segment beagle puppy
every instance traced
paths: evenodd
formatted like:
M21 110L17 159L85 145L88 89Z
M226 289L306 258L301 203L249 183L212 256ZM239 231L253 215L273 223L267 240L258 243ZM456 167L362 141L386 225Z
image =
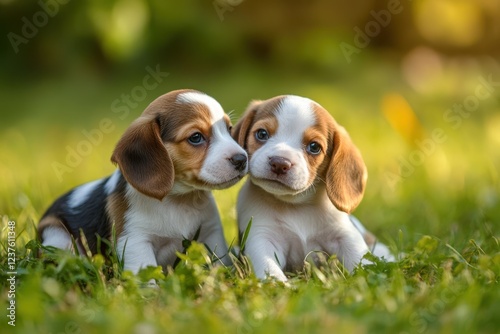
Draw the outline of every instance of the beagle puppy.
M176 258L176 251L182 251L184 239L192 240L199 232L198 241L204 243L225 264L230 264L218 210L210 190L227 188L238 182L247 172L247 154L230 135L231 123L220 104L210 96L194 90L176 90L161 96L152 102L125 132L117 144L110 160L119 167L111 176L79 186L57 199L43 216L39 225L39 235L44 245L65 249L72 249L72 236L76 241L78 248L82 249L81 229L92 252L104 251L104 243L98 243L98 236L111 240L112 225L115 225L118 256L124 255L124 269L136 273L143 267L160 265L164 267L173 264Z
M312 100L297 96L287 95L272 98L268 100L252 102L233 130L233 136L249 155L249 177L240 191L237 204L239 232L243 233L252 218L252 224L243 250L253 264L255 275L262 279L269 275L281 281L286 281L285 271L294 271L302 269L306 258L310 252L321 251L331 255L336 254L348 270L352 270L370 250L361 233L373 244L377 240L359 224L363 231L357 230L358 221L351 222L349 214L361 201L365 188L367 170L360 153L343 127L338 124L322 106Z

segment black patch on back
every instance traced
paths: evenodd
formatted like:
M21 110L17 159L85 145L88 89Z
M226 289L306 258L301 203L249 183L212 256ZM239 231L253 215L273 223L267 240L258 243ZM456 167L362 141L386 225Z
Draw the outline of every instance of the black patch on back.
M45 213L42 218L48 215L54 215L58 217L75 239L81 246L80 229L84 232L89 248L93 254L100 252L101 254L105 255L107 246L104 242L101 242L100 249L97 249L97 237L98 235L103 239L111 240L111 226L109 217L106 209L107 197L113 193L119 191L124 191L126 182L120 172L120 176L114 191L107 195L104 186L110 177L103 178L88 196L89 197L78 206L73 208L69 207L68 202L69 198L75 192L75 188L63 195L54 202Z

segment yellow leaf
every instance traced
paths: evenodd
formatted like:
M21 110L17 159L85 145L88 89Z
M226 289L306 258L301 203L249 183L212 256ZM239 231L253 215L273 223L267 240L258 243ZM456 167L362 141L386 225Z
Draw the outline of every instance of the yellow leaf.
M415 141L422 140L425 136L425 131L410 105L402 95L395 93L391 93L384 96L381 107L384 116L395 130L411 145L415 145Z

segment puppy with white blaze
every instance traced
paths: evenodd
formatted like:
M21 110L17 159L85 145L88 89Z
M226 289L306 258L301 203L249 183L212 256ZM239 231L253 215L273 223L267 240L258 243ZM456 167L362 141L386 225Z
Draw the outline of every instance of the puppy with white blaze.
M110 240L113 223L116 229L118 256L124 255L124 269L137 273L143 267L160 265L164 267L173 265L176 258L176 251L182 251L184 239L192 240L199 230L198 241L205 244L225 264L230 264L227 245L225 241L219 215L211 190L228 188L238 182L247 172L247 154L230 135L231 127L230 120L216 100L206 94L192 90L176 90L161 96L152 102L129 127L118 142L110 160L119 166L111 176L79 186L57 199L42 217L39 226L39 235L44 245L67 249L72 249L72 236L76 241L78 248L82 247L81 230L92 252L102 251L104 255L104 249L98 250L98 236Z
M282 281L287 281L284 271L296 271L303 268L305 258L310 252L319 251L337 255L347 269L352 270L370 249L365 240L375 247L376 239L359 224L360 231L350 219L349 213L357 207L364 193L367 176L367 170L360 153L343 127L339 125L327 111L317 103L307 98L289 95L275 97L268 100L252 102L233 130L233 136L249 155L249 178L240 190L237 207L239 231L243 233L252 218L252 223L245 245L245 253L251 260L256 276L262 279L270 276Z

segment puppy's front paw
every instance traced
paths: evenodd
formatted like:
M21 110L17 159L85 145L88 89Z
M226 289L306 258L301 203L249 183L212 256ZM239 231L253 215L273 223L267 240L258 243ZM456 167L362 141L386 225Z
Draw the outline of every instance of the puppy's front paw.
M145 287L150 288L159 289L159 287L155 279L150 279L152 280L149 280L145 286Z
M284 273L283 272L279 272L279 273L268 274L267 278L269 278L273 279L277 281L283 282L287 282L288 280Z

